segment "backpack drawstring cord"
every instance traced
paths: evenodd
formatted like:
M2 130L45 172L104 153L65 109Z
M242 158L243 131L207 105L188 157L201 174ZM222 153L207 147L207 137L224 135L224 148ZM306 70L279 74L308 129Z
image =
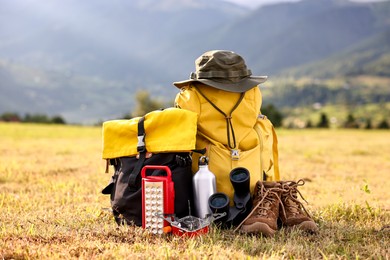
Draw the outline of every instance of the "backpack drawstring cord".
M243 99L245 95L245 92L241 93L240 97L239 99L231 110L228 116L209 99L204 95L197 86L194 86L196 90L200 93L202 97L206 99L214 108L224 116L226 121L227 127L227 133L228 145L230 149L235 149L236 147L236 142L234 130L233 125L231 120L232 118L232 114L239 105ZM232 137L233 145L231 144L231 135Z

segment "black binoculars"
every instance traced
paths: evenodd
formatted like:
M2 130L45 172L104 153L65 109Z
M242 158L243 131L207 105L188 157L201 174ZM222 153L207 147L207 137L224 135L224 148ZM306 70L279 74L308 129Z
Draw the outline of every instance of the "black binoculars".
M225 217L219 219L215 224L221 224L221 226L227 228L238 225L247 217L250 212L252 208L252 201L250 191L250 175L248 169L241 167L233 169L230 173L230 180L233 186L234 190L234 196L233 198L234 206L230 207L230 201L228 196L224 193L216 193L210 196L208 202L210 208L213 213L226 213Z

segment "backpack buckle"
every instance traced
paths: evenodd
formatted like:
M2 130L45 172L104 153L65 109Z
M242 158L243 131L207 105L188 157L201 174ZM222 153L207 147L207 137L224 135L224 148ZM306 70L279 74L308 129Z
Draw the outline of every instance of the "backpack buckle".
M138 138L137 149L138 152L146 152L145 139L145 134L141 135L138 135L137 138Z
M238 161L240 156L239 155L239 150L235 149L232 149L231 152L231 159L236 161L237 159Z

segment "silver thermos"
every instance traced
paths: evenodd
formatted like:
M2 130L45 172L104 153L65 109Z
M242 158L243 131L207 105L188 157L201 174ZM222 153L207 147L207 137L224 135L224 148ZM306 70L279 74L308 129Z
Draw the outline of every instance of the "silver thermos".
M199 218L205 218L207 214L212 214L211 210L208 204L209 197L215 193L216 193L216 182L215 175L209 170L208 165L208 157L202 155L199 159L199 170L195 174L193 178L193 186L195 210L195 215Z

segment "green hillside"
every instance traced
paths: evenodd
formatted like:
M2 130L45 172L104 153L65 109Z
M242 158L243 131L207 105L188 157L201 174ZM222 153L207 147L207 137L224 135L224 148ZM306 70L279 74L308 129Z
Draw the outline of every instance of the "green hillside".
M363 3L358 3L345 0L305 0L263 6L255 10L246 10L225 1L199 1L199 5L193 6L184 1L173 8L161 9L165 2L172 6L172 1L158 1L161 5L153 6L153 2L119 0L112 2L101 0L81 2L74 0L64 1L54 0L47 5L38 0L25 1L5 1L1 6L0 24L8 25L0 28L0 112L39 113L63 116L67 122L88 124L120 116L134 109L135 95L139 90L148 90L152 98L170 102L178 91L171 83L188 78L189 73L194 70L194 60L203 52L212 49L227 49L237 52L245 58L248 66L255 75L269 75L269 81L264 85L265 103L272 103L285 111L286 115L295 108L310 107L317 103L323 106L364 106L369 104L378 105L389 101L390 56L390 1Z
M309 120L314 124L318 123L321 113L326 113L328 117L332 119L333 125L337 127L342 125L346 120L348 115L353 115L362 127L370 119L375 126L381 121L390 119L390 77L366 76L343 77L323 79L301 78L277 78L269 81L262 89L264 105L271 103L282 110L284 117L284 126L303 127Z
M343 52L334 54L328 58L318 62L307 64L288 70L282 72L281 75L299 77L310 75L312 77L325 78L345 76L370 75L386 77L390 77L390 30L387 30L376 35L354 46Z

